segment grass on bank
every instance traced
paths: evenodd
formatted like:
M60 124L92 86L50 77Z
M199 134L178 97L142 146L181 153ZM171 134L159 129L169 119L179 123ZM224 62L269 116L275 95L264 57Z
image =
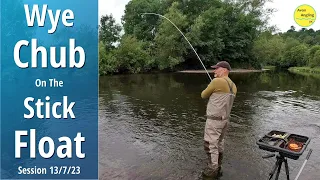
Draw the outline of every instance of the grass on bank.
M298 74L304 75L307 76L312 76L320 78L320 67L316 67L312 68L308 67L290 67L288 70L291 72Z
M263 66L263 68L262 69L275 70L276 66Z

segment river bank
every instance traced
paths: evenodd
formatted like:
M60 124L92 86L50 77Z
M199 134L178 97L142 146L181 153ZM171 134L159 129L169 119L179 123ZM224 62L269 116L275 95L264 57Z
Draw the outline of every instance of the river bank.
M311 76L320 78L320 67L311 68L309 67L292 67L288 69L289 72L290 70L290 72L298 74L307 76Z

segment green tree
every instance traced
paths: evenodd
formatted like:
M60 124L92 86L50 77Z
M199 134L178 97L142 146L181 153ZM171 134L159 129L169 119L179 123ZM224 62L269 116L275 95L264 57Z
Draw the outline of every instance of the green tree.
M175 65L179 64L179 63L183 62L183 55L186 51L187 44L185 39L175 27L166 19L162 19L161 23L159 27L159 30L155 38L156 50L157 57L156 57L158 68L161 70L168 68L173 69ZM170 8L169 7L168 13L163 16L167 17L171 21L180 29L184 30L187 26L186 16L183 15L177 8L180 3L174 2Z
M195 21L191 28L191 32L187 34L198 50L199 55L203 57L203 62L207 65L213 64L215 62L220 58L221 53L224 48L224 44L221 35L222 28L223 24L223 19L220 17L223 17L225 12L222 8L212 6L207 10L202 13Z
M320 45L314 45L316 46L312 46L309 51L308 62L309 65L310 63L310 61L312 61L314 57L316 52L319 50L320 50Z
M198 60L193 51L184 38L174 26L167 20L155 15L146 15L142 16L143 13L157 13L165 16L175 23L180 30L186 35L206 66L211 65L222 59L230 61L234 66L243 67L258 67L263 63L275 64L284 56L284 52L299 44L298 36L287 33L273 37L274 27L267 26L270 15L275 11L273 9L269 9L264 5L271 0L132 0L125 6L125 14L122 19L124 35L120 41L116 30L114 32L114 20L105 18L104 21L110 22L109 31L109 36L101 34L101 37L114 37L106 40L100 39L103 42L99 44L101 48L106 47L106 52L100 51L108 55L101 55L101 73L114 72L120 73L125 72L145 72L153 69L168 70L175 70L182 67L202 68ZM320 34L311 30L307 30L296 32L294 29L291 33L305 33L304 36L308 37L306 42L310 43L314 41L314 36ZM268 37L261 39L260 31L269 31ZM119 46L114 46L115 42L120 42ZM131 54L129 50L136 52ZM137 46L137 48L129 47L132 46ZM116 63L113 67L112 63Z
M318 45L320 45L320 34L316 35L315 34L314 41L315 43L313 44Z
M285 38L286 47L285 48L286 50L290 50L292 47L297 46L301 44L299 41L299 40L296 39L291 37L287 37L289 38Z
M214 63L221 59L225 59L231 61L231 63L240 65L243 64L256 64L252 51L254 39L258 36L258 28L264 24L259 17L260 6L253 3L252 6L238 3L229 2L227 1L210 7L205 11L199 15L195 22L191 27L191 32L188 34L196 45L199 52L204 58L206 65Z
M255 22L257 26L257 30L260 31L273 30L277 29L273 26L269 26L268 23L269 19L270 21L271 16L276 10L273 8L267 7L266 4L269 3L273 2L273 0L228 0L225 2L234 2L235 5L240 8L242 12L253 17L255 17Z
M155 38L155 36L158 26L159 17L154 15L142 15L142 13L154 13L163 14L165 11L167 7L164 5L166 5L165 1L155 0L131 0L125 7L125 13L123 17L122 16L122 21L124 29L125 34L135 36L138 40L151 41Z
M212 7L221 7L222 5L223 4L221 0L168 0L166 1L171 2L169 7L171 6L173 2L177 2L180 4L176 7L187 17L188 24L193 24L195 19L203 12L207 10Z
M153 67L154 63L154 61L150 56L147 49L146 48L146 43L140 41L135 37L131 35L126 35L122 37L119 48L113 53L115 53L114 55L118 64L118 72L124 73L128 72L129 73L137 73L149 71Z
M102 41L105 47L107 52L115 48L115 43L117 43L119 41L120 37L120 33L122 29L120 25L116 24L115 20L112 15L105 15L100 18L99 32L99 40Z
M283 53L285 49L285 43L282 37L278 35L276 35L269 37L271 35L267 34L265 35L260 37L256 40L253 48L253 52L256 58L260 60L260 64L261 63L265 65L278 65L282 57Z
M318 66L320 66L320 50L317 50L314 55L310 62L309 63L310 67L313 67L311 68Z
M284 53L283 60L282 58L281 65L283 67L299 66L303 66L307 64L306 63L308 52L308 48L305 44L301 44L301 45L294 46L292 47Z
M222 57L230 60L234 64L251 64L251 66L257 67L258 63L254 61L254 58L252 53L253 43L256 38L258 34L258 28L263 24L255 12L247 14L239 9L236 8L231 5L227 4L224 8L226 11L224 15L225 19L223 20L228 23L223 23L222 36L223 41L225 45L225 47L222 52L223 56Z
M119 65L120 65L115 56L114 57L115 50L110 50L112 51L107 52L105 44L101 41L99 43L99 73L100 75L104 75L116 73L118 72Z
M288 31L287 30L288 34L290 32L295 32L295 27L293 26L292 25Z

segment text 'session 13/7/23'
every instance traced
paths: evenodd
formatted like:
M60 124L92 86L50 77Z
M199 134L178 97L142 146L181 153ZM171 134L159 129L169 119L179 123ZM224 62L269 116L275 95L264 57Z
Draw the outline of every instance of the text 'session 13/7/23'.
M46 175L44 174L59 175L67 174L74 175L79 175L81 172L81 167L79 166L50 166L49 168L41 167L33 166L35 167L25 167L19 166L18 169L18 174L23 174L27 175L29 174L33 174Z

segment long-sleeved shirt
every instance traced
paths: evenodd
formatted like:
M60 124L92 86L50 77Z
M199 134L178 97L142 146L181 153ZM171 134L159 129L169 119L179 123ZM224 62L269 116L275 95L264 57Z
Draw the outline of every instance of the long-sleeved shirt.
M225 77L218 78L214 78L210 83L205 90L202 91L201 96L203 99L208 98L210 97L212 93L230 93L230 89L228 83L227 85L227 81L229 82L230 86L233 84L232 89L235 96L237 92L237 88L236 86L228 76L223 76Z
M233 104L233 102L237 92L237 88L236 86L229 77L226 76L221 78L216 78L212 80L205 90L202 91L201 95L202 99L209 98L209 100L207 106L207 110L206 112L207 118L214 119L229 119L231 111ZM232 93L231 91L232 88Z

